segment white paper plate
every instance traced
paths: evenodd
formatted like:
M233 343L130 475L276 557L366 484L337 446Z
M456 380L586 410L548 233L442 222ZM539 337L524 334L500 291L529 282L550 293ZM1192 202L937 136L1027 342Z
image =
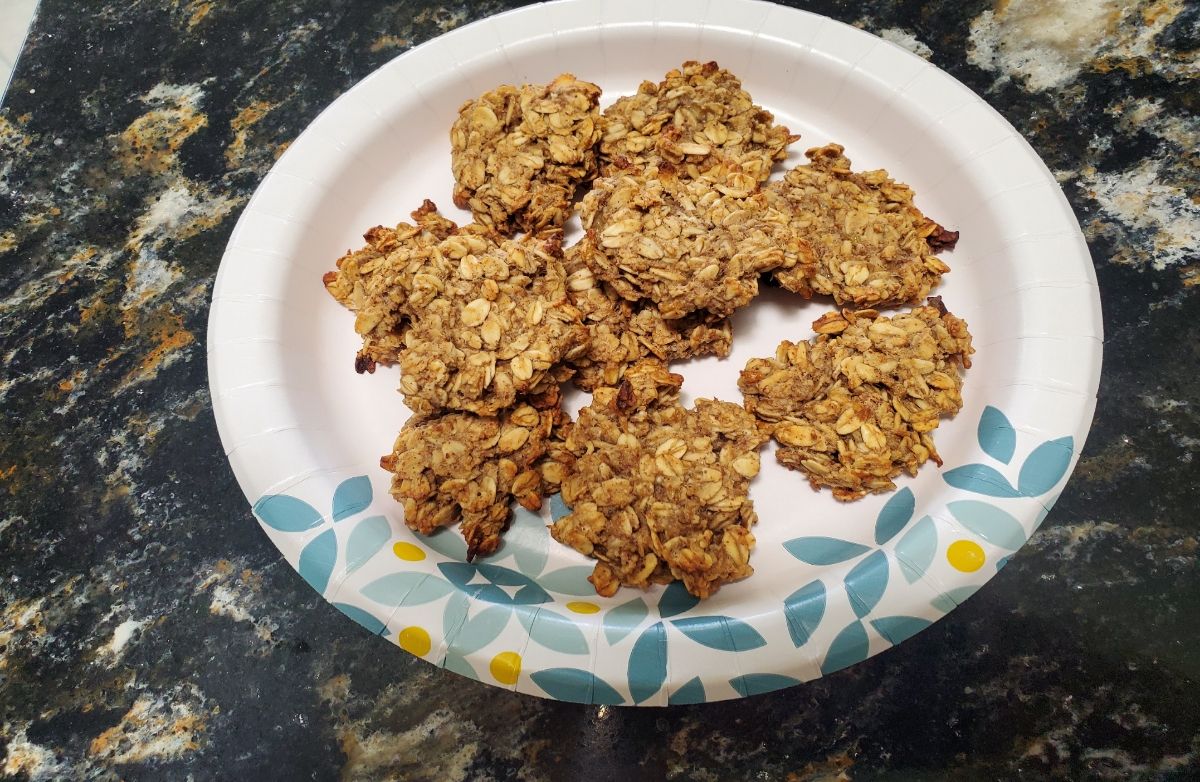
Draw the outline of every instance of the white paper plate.
M214 289L208 339L210 384L219 431L233 469L265 532L305 579L353 620L433 663L493 685L563 700L652 705L720 700L767 691L821 676L889 648L937 620L989 580L1044 518L1078 455L1093 414L1101 361L1101 308L1091 262L1073 214L1050 172L1013 128L967 88L925 61L870 34L813 14L746 0L701 4L686 0L568 1L519 9L463 27L398 57L332 103L292 145L259 187L232 235ZM715 60L738 75L755 98L801 137L786 165L801 163L803 150L836 139L859 169L882 167L915 187L920 208L963 235L956 251L944 256L953 270L937 293L970 324L978 351L964 387L965 408L935 434L945 467L927 466L893 494L841 505L766 454L751 493L759 514L754 576L699 604L677 586L597 597L586 580L590 561L550 540L544 524L563 509L556 497L540 517L520 510L498 554L469 565L456 529L425 539L408 531L378 463L407 416L393 371L355 375L353 317L324 293L320 276L373 225L398 223L427 196L457 218L451 202L448 131L460 102L502 83L545 82L564 70L602 85L607 103L689 59ZM707 395L737 402L736 375L749 357L771 355L779 340L811 337L810 322L832 305L769 291L736 317L733 355L678 364L688 399Z

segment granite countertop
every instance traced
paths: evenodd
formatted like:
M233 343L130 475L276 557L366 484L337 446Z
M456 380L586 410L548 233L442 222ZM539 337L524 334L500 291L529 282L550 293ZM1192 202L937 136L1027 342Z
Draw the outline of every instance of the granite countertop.
M254 523L217 440L206 378L205 326L214 274L237 216L276 158L326 104L374 69L414 44L515 3L483 3L159 0L87 4L43 0L0 114L0 772L12 779L582 779L864 779L890 773L902 778L1196 778L1200 771L1200 569L1197 565L1200 495L1200 175L1200 6L1187 0L963 3L819 2L804 6L875 32L927 58L973 88L1022 132L1062 183L1090 244L1103 297L1106 345L1096 421L1077 471L1043 527L986 588L940 623L896 649L811 684L737 702L660 710L584 707L521 696L477 684L395 651L338 614L291 570Z

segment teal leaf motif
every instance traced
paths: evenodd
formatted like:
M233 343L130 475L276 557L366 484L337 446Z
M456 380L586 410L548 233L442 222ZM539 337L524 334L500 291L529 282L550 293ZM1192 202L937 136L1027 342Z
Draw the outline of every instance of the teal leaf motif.
M391 537L391 528L387 519L382 516L371 516L360 521L351 533L347 541L347 573L353 572L363 565L383 547Z
M441 664L444 669L477 681L479 680L479 676L475 670L466 660L462 654L448 652Z
M1003 569L1008 563L1011 559L1012 554L1001 558L996 562L996 568L997 572Z
M824 616L827 600L826 589L822 581L816 580L791 594L784 602L784 612L791 638L796 647L804 646L816 630Z
M547 648L566 654L586 654L589 649L586 637L574 621L557 613L541 607L518 607L517 612L518 619L525 628L531 640Z
M472 617L468 618L455 635L450 640L449 647L453 652L465 656L481 649L498 637L508 623L512 610L506 606L489 606Z
M560 493L551 496L549 500L549 505L551 517L553 521L557 521L565 516L570 514L571 510L566 505Z
M668 618L686 612L698 604L700 599L688 593L682 582L674 581L667 585L659 600L658 607L660 618Z
M767 673L758 673L745 675L729 680L730 685L743 697L767 693L801 683L798 679L782 675Z
M1015 430L1003 412L992 406L986 406L982 414L977 429L977 435L979 443L984 452L1001 463L1008 464L1014 453L1016 442L1016 435Z
M301 532L322 524L322 515L308 503L287 495L268 495L261 498L255 503L253 511L265 525L282 532Z
M882 550L877 550L857 564L845 577L844 583L853 610L859 618L866 616L878 603L884 593L888 582L889 566L887 558Z
M505 538L505 546L513 545L515 549L514 560L518 570L524 574L533 577L541 573L547 562L549 551L549 535L542 517L519 506L514 509L513 523Z
M648 699L661 689L667 674L667 635L661 621L645 629L634 645L628 661L627 676L632 700L636 704Z
M550 591L562 594L577 596L590 596L595 594L595 589L587 579L592 573L594 568L590 566L571 566L540 575L537 580L540 586Z
M528 605L551 602L551 596L527 576L508 568L489 563L474 564L449 562L438 564L438 568L454 586L473 598L484 601L506 605ZM506 590L502 587L512 587L516 590ZM480 576L484 581L478 581Z
M868 551L869 547L861 544L829 537L813 536L796 538L785 542L783 545L786 551L794 557L809 564L818 565L830 565L852 559Z
M306 545L300 554L297 568L300 575L317 591L323 594L328 584L336 561L338 548L336 536L333 529L329 529L319 535Z
M723 651L742 652L758 648L767 644L764 638L750 625L732 617L715 615L672 620L672 624L689 638L707 647Z
M604 614L603 622L605 637L610 645L616 644L631 632L648 614L649 610L644 600L639 597L615 607Z
M914 583L922 577L932 563L936 554L937 542L936 525L929 516L923 516L900 540L895 547L894 552L902 573L909 584Z
M1020 492L1012 486L1005 477L992 467L981 464L969 464L943 472L943 480L952 486L981 495L1004 498L1013 498L1021 496Z
M560 701L612 705L619 705L625 701L618 692L605 682L587 671L574 668L550 668L531 674L530 679L550 696Z
M890 616L870 620L871 624L879 634L885 638L894 646L911 637L932 624L929 620L917 617L905 616Z
M827 675L865 659L869 653L869 641L864 627L860 621L855 621L848 625L835 637L821 666L822 675Z
M934 598L930 604L936 609L946 613L950 612L956 607L964 602L978 590L980 585L969 585L948 590Z
M986 541L994 545L1014 551L1022 546L1026 539L1023 527L1012 515L1001 509L988 503L974 500L962 500L948 503L947 507L953 516L967 529Z
M1065 474L1073 453L1073 438L1068 436L1059 439L1046 441L1031 452L1022 465L1018 478L1018 486L1022 495L1032 497L1038 496L1051 490Z
M452 595L444 607L442 628L444 638L452 639L467 619L470 601L466 595L460 592Z
M706 694L702 683L699 677L694 677L687 682L670 695L668 699L669 705L688 705L706 702Z
M915 509L915 498L911 490L905 487L893 495L881 510L877 519L875 529L875 542L879 545L885 544L901 531L911 518Z
M333 603L334 607L363 627L375 635L382 635L386 633L386 625L372 614L370 612L355 606L343 603Z
M400 572L386 575L363 586L360 591L362 595L373 601L390 606L414 606L431 602L454 592L454 588L445 580L429 574L417 572Z
M467 550L466 543L456 529L444 528L427 536L419 536L419 544L441 554L450 559L465 562Z
M341 482L335 491L333 499L333 521L336 522L367 509L372 501L372 488L368 476L358 476Z

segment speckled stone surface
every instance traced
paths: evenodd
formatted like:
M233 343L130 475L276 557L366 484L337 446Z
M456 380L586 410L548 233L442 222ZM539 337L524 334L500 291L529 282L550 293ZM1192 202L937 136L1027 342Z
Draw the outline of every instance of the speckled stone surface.
M331 99L410 46L510 4L491 2L443 7L424 2L154 0L84 4L44 0L0 114L0 761L0 773L12 779L762 779L1200 778L1200 463L1200 120L1200 5L1182 0L1053 2L817 3L807 7L868 29L917 52L974 88L1027 137L1062 183L1089 240L1101 286L1107 338L1096 422L1078 469L1044 526L982 593L902 647L809 685L738 702L663 710L573 706L498 691L412 659L346 620L291 571L255 524L218 444L205 377L204 332L213 277L237 215L278 155Z

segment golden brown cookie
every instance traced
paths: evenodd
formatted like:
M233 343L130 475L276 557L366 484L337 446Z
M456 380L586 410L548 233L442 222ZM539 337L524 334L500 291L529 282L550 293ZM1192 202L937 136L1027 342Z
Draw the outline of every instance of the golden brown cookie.
M531 232L562 225L570 215L575 188L597 175L596 148L600 135L598 104L600 90L596 85L578 80L565 73L547 85L502 86L462 105L451 130L451 162L455 181L454 204L473 213L476 220L508 235L516 228Z
M547 392L572 374L564 364L587 348L587 331L567 297L566 277L557 240L548 241L539 236L505 241L477 252L471 247L457 245L453 236L442 243L414 279L405 304L410 320L400 357L401 389L407 405L420 415L445 410L464 410L488 416L513 405L523 396Z
M930 459L941 465L931 434L943 415L953 415L962 407L960 366L970 367L971 337L964 321L947 312L936 296L926 305L889 317L872 310L831 312L813 324L819 336L811 342L782 342L773 359L751 359L738 379L748 410L772 426L779 463L805 473L814 489L830 486L836 499L847 501L896 488L892 480L903 471L914 476L919 466Z
M712 400L699 400L693 410L682 408L677 398L682 379L657 361L646 360L629 367L620 386L599 388L568 432L559 457L563 500L572 512L556 521L550 532L556 540L599 560L590 579L599 594L610 596L622 585L642 587L679 579L697 597L708 597L722 584L748 576L754 571L747 560L755 539L749 529L757 519L748 494L749 482L759 471L758 449L765 440L753 417L738 405Z
M381 466L393 474L391 493L405 507L405 523L413 530L427 535L461 520L461 531L468 544L468 560L494 552L510 522L512 499L531 511L539 509L545 489L537 464L546 453L551 433L564 419L553 394L553 404L542 411L527 403L493 417L455 412L427 418L415 416L408 421L395 442L393 452L381 459Z
M643 358L657 358L667 362L708 355L727 356L731 350L732 333L730 320L699 311L678 320L666 320L651 302L627 302L608 285L598 280L579 257L578 244L566 251L564 263L568 274L568 291L572 302L580 312L589 334L588 350L570 363L576 372L572 379L577 386L589 392L602 385L616 386L619 382L628 366Z
M928 295L949 269L934 253L941 249L952 249L958 236L929 219L913 203L913 189L892 180L884 170L853 173L840 145L832 144L805 152L812 163L792 169L780 181L768 185L765 192L775 209L790 214L792 225L804 243L799 263L774 273L782 286L807 297L815 293L832 296L839 305L870 307L915 302Z
M324 274L323 283L328 291L337 301L356 313L355 330L362 338L363 346L355 358L357 372L373 372L377 364L391 365L398 362L407 322L404 300L410 287L411 269L424 264L435 248L450 236L461 232L456 224L440 215L435 204L427 199L420 208L412 213L413 223L402 222L394 228L376 226L363 235L367 245L360 250L348 252L336 262L337 269ZM463 232L462 240L484 244L496 241L485 228L469 225Z
M586 234L580 245L580 256L597 277L610 284L619 295L633 303L644 299L654 303L665 319L679 319L699 309L723 318L750 301L758 292L758 278L763 272L789 269L798 261L799 243L791 228L788 215L774 207L746 174L730 174L725 185L682 179L661 171L652 170L598 179L581 204L581 215Z
M703 63L690 61L667 73L661 83L643 82L635 95L620 98L603 113L604 132L600 147L602 174L608 175L667 164L677 169L682 177L719 179L725 176L724 167L732 166L756 182L766 182L774 162L786 158L786 147L797 138L785 127L775 124L773 115L755 104L736 77L713 62Z

